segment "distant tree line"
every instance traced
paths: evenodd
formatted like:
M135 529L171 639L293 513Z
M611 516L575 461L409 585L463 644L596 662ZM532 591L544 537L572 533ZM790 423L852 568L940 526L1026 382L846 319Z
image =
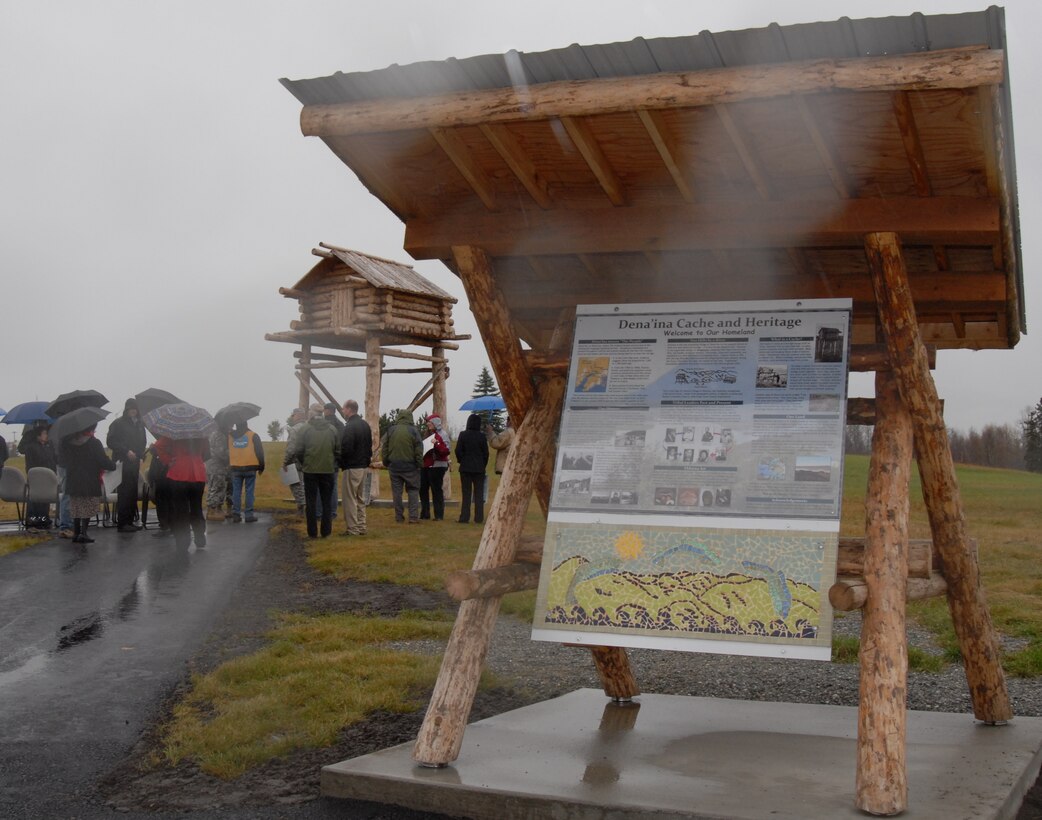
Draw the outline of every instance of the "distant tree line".
M967 432L949 428L948 435L954 461L959 463L1036 472L1042 472L1042 398L1038 404L1025 410L1020 423L1003 425L989 424L979 430L972 428ZM851 454L870 454L873 427L848 425L845 434L845 450Z

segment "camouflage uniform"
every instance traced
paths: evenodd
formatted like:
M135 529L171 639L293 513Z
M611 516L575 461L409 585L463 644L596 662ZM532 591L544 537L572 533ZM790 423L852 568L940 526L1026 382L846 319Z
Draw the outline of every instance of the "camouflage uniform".
M208 479L207 492L207 517L211 520L224 519L223 507L230 503L230 488L229 457L227 433L218 430L209 435L210 458L205 464Z
M297 468L298 474L301 478L298 482L288 485L291 491L297 506L297 512L303 514L305 507L305 495L302 477L303 475L302 468L299 462L293 461ZM304 429L307 424L303 410L299 411L299 421L290 424L288 429L287 444L286 452L292 452L296 440Z

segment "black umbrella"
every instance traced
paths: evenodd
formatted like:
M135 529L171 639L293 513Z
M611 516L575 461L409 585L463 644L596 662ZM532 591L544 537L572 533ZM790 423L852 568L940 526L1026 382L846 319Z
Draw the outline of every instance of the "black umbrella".
M244 423L248 420L257 417L261 411L260 406L247 402L234 402L218 410L214 417L219 427L225 431L230 430L236 423Z
M95 390L78 390L62 394L50 403L45 410L45 414L55 419L75 409L87 407L99 407L110 401L104 395Z
M135 399L137 403L140 416L144 416L145 414L166 404L174 404L181 403L182 400L170 392L157 388L149 388L135 395Z
M93 406L84 406L67 411L56 420L49 431L52 439L60 442L62 439L90 428L109 415L109 411Z

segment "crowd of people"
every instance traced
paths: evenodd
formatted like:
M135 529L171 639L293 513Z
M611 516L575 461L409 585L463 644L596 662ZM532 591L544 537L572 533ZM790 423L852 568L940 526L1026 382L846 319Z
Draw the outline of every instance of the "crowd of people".
M19 445L27 469L45 467L56 471L59 482L58 535L78 543L92 543L88 525L98 514L105 489L102 474L117 475L114 522L118 532L130 534L141 531L140 484L147 483L159 526L156 537L173 537L178 546L206 546L206 521L255 522L254 502L257 476L265 472L265 454L260 437L243 421L237 421L228 429L216 429L207 439L158 437L150 446L136 400L127 399L121 416L111 423L106 439L109 454L96 435L96 424L53 441L49 424L41 422L26 428ZM389 474L395 520L414 524L426 519L443 520L445 512L444 481L454 451L458 466L462 496L459 523L484 522L485 478L491 449L496 451L495 471L500 474L514 436L507 419L505 430L497 433L477 414L471 414L452 451L444 433L442 418L435 414L425 418L426 435L421 434L410 411L399 411L382 442L380 457ZM332 402L294 410L290 418L288 441L282 468L310 538L329 537L338 504L338 481L342 481L342 494L347 536L366 535L366 476L373 460L374 434L352 399L339 408ZM51 529L50 503L35 502L26 509L26 525L31 528ZM145 476L141 468L148 455L152 456ZM7 456L5 441L0 466Z

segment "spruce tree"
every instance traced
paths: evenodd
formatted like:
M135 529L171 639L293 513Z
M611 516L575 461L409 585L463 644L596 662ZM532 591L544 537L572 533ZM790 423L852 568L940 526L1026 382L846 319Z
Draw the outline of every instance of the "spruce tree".
M487 367L483 366L473 387L472 398L477 398L485 396L500 396L499 391L493 376ZM489 424L497 433L502 431L504 427L504 414L502 410L486 411Z
M1038 403L1027 411L1022 422L1025 465L1028 470L1034 472L1042 472L1042 398Z

